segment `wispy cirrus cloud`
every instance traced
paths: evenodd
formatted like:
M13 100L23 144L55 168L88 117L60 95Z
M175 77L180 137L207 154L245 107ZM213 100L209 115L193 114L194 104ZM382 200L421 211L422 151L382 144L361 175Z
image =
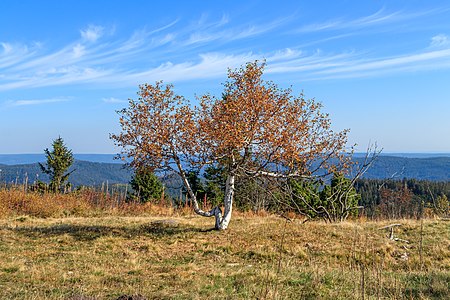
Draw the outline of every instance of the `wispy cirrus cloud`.
M2 45L3 51L2 50L3 54L7 54L11 52L13 48L11 44L2 42L1 44L0 42L1 47Z
M83 45L79 44L78 44L73 47L73 56L74 58L78 58L84 55L85 53L85 47Z
M383 8L373 14L366 16L354 19L349 19L341 18L337 19L329 20L319 23L308 24L301 27L293 31L299 33L307 33L323 31L339 30L343 29L354 28L360 28L387 22L394 21L396 17L400 15L398 12L390 13L385 13Z
M219 20L207 22L207 18L203 15L200 21L186 30L190 31L189 38L184 41L184 45L191 45L215 41L228 42L255 37L268 33L284 26L294 19L294 15L288 16L271 21L267 21L255 24L242 24L238 26L228 27L223 27L229 23L229 19L226 15Z
M10 100L6 101L6 105L9 106L31 106L47 104L55 103L66 102L70 100L70 98L66 97L63 97L59 98L39 99L32 99Z
M319 23L308 24L291 31L297 33L311 33L323 31L331 31L347 29L361 29L404 21L427 15L433 14L437 12L437 10L431 10L416 12L404 12L400 11L388 12L383 8L370 15L357 18L342 18L329 20Z
M120 103L124 103L128 102L126 100L113 97L108 97L110 98L102 98L102 101L103 103L114 104Z
M80 30L81 38L82 36L83 40L90 42L95 42L103 35L104 31L104 27L100 26L93 25L89 25L88 28L84 29L85 30Z
M317 71L314 75L318 79L355 78L371 76L375 76L388 73L415 71L422 71L434 69L450 68L450 49L442 49L444 50L428 51L424 51L420 53L415 53L384 58L370 58L354 60L349 60L340 66L336 66Z
M450 38L448 35L444 34L440 34L433 36L431 39L430 47L432 47L437 48L450 46Z
M81 84L108 87L135 86L143 82L162 80L170 82L217 78L225 76L227 69L237 67L249 61L266 59L268 63L267 72L271 74L293 74L303 80L318 80L332 78L351 78L391 72L399 72L411 69L420 70L449 67L450 53L449 37L443 33L433 36L429 47L389 56L377 56L376 52L365 49L354 50L331 51L326 49L310 49L312 45L329 42L337 38L347 38L347 33L336 36L322 36L301 45L271 43L267 48L267 38L286 36L284 30L294 19L290 16L261 24L241 23L234 25L231 19L226 15L211 21L208 15L202 15L200 19L186 25L178 19L154 28L145 28L134 32L128 38L118 37L104 32L112 32L106 27L91 25L80 31L80 38L53 51L44 44L19 45L4 41L0 43L0 91L51 86ZM407 19L419 14L403 14L399 12L389 13L381 10L373 14L354 19L348 22L337 20L302 28L306 32L336 28L373 26ZM251 41L251 49L260 49L259 51L241 50L239 42ZM104 103L117 103L115 98L103 98Z
M4 51L0 51L0 68L9 68L19 63L21 63L25 60L35 55L38 49L39 45L34 45L30 46L13 44L9 43L2 42L0 44Z
M47 51L45 45L35 49L25 46L17 47L22 51L18 56L10 44L6 43L1 44L4 49L0 57L0 66L4 67L3 73L8 75L0 78L0 91L22 88L30 88L84 83L117 84L121 86L128 84L135 84L162 76L156 79L170 79L188 80L192 78L208 78L208 76L217 76L226 72L227 67L235 66L235 62L243 63L245 59L250 57L245 53L239 53L227 54L209 50L212 41L225 43L234 40L252 37L273 29L284 22L279 20L263 25L242 26L223 28L230 20L226 15L216 21L209 21L206 15L193 25L172 30L179 21L175 20L156 29L144 29L137 31L128 39L123 40L110 37L100 40L106 29L104 27L91 25L80 31L81 38L55 51ZM172 63L173 58L177 59L180 52L185 53L192 58L183 62ZM203 40L207 44L204 51L197 51L198 44ZM194 70L201 70L201 73L189 73ZM222 71L217 70L219 66Z

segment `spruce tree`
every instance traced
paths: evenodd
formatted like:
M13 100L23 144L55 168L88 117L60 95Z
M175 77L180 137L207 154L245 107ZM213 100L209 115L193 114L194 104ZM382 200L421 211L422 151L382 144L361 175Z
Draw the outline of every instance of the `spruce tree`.
M50 190L54 192L58 192L65 191L70 184L68 180L69 175L74 171L66 173L69 168L74 162L72 151L66 147L62 138L58 137L52 144L52 152L48 148L44 150L47 159L46 166L40 163L38 163L43 173L48 174L50 178L50 182L49 186Z
M163 190L163 185L159 179L150 169L146 168L139 168L135 173L130 182L133 192L131 195L131 199L137 199L143 203L153 200L160 200L162 196Z

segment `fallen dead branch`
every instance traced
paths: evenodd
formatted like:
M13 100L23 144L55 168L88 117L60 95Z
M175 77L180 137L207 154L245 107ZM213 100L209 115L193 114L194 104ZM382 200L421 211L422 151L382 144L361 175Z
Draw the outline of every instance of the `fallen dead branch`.
M388 229L390 230L389 236L388 237L390 240L402 242L409 243L409 241L402 239L399 238L394 236L394 228L397 227L401 226L403 224L395 223L397 224L392 224L385 226L381 228L379 228L379 230Z

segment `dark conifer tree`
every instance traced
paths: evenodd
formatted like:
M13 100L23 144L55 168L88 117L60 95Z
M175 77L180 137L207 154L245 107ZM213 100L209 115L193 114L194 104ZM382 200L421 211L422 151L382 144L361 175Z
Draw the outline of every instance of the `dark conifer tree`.
M44 150L46 157L47 161L45 166L41 163L38 163L43 173L48 174L50 178L50 182L49 187L51 191L56 192L66 191L70 184L68 181L69 176L73 171L66 173L69 168L74 162L72 151L66 147L62 138L58 137L52 144L52 152L48 148Z

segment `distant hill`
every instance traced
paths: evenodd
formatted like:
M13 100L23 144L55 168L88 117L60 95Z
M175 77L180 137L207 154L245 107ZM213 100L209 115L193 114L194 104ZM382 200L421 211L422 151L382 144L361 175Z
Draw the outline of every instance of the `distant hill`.
M131 170L124 168L124 164L112 163L104 163L76 160L70 170L74 172L70 176L70 182L76 186L83 185L91 186L96 185L100 185L107 182L110 184L117 183L126 183L130 181L132 173ZM0 165L0 182L4 182L11 183L16 182L20 184L25 182L26 178L28 178L28 182L31 183L37 180L48 181L48 176L42 173L38 164L36 163L30 164L6 165L4 164Z
M363 177L371 179L386 179L384 178L400 179L407 178L423 180L442 181L450 181L450 156L445 157L411 158L391 156L383 156L385 155L379 157L368 171ZM363 159L360 157L354 159L357 161L362 162Z
M396 179L410 178L423 180L442 181L450 181L450 156L443 157L413 158L390 156L383 155L379 157L372 167L364 176L364 178L377 179L391 178ZM115 163L107 162L96 162L80 160L77 159L70 170L75 170L70 177L70 181L76 186L83 185L100 185L107 182L110 184L117 183L126 183L131 180L132 170L124 168L123 164L117 161ZM14 158L8 158L9 155L0 155L0 182L14 182L21 183L25 182L25 177L31 183L37 180L47 181L48 177L42 173L37 163L19 164L7 164L4 162L21 161L21 162L37 158L42 161L37 155L14 155ZM105 161L112 160L115 155L85 155L92 159L96 159ZM362 162L363 158L360 156L355 156L355 160ZM74 157L80 157L78 154Z
M23 164L31 164L39 162L45 162L46 158L44 153L40 154L0 154L0 164L10 165ZM74 154L74 158L77 160L83 161L103 163L111 163L122 164L122 161L114 159L115 154Z
M429 158L446 157L450 157L450 153L390 153L382 152L382 156L396 157L409 158ZM362 157L366 155L366 153L364 153L358 152L353 155L356 157Z

